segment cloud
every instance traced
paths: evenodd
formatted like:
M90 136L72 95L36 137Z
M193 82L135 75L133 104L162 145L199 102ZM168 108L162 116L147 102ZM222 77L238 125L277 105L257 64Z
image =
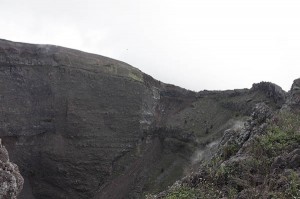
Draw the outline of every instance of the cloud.
M271 81L280 85L287 91L290 87L293 79L299 77L300 71L300 12L300 2L289 0L238 0L196 0L166 0L162 1L130 0L125 1L119 0L66 0L62 1L54 0L29 0L23 3L15 0L0 0L0 37L16 41L54 44L74 48L107 56L127 62L160 80L194 90L211 89L228 89L250 87L252 83L262 81Z

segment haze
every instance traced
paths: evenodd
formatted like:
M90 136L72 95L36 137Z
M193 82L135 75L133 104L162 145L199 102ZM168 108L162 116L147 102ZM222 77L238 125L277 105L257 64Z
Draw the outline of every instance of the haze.
M25 1L7 0L0 0L0 38L16 41L34 43L60 45L106 56L126 62L159 80L193 90L221 90L239 88L249 88L254 83L262 81L270 81L280 85L284 90L289 90L293 80L300 77L300 2L289 0L149 0L50 0L29 0Z

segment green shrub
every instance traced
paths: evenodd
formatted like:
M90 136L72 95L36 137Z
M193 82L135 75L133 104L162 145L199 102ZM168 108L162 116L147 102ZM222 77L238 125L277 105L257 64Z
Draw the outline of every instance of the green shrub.
M257 143L253 146L257 156L258 155L266 155L269 157L274 157L278 155L284 151L297 144L300 142L300 116L292 113L279 113L270 124L266 134L258 138Z
M290 175L289 178L289 187L286 189L285 194L287 198L300 199L300 181L299 177L296 172L293 171Z
M232 143L234 144L229 144L223 147L223 156L224 160L230 159L229 158L233 155L234 155L238 152L239 148L239 147L237 143Z
M178 188L174 190L167 195L166 199L196 199L197 197L197 191L195 189L187 187L182 187Z

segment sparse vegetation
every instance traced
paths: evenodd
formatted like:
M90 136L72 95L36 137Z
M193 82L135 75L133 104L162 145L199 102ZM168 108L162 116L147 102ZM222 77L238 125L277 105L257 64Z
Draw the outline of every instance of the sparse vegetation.
M224 160L226 160L232 156L233 155L237 153L239 149L239 147L237 143L231 143L233 144L228 144L223 147L223 156Z
M166 197L167 199L194 198L204 199L209 198L219 198L225 197L229 199L238 197L247 198L296 199L300 199L300 183L299 172L288 167L282 166L279 158L284 158L286 154L290 153L299 147L300 139L300 116L290 112L280 112L267 121L264 125L268 125L261 133L253 137L253 138L243 150L245 151L237 157L237 153L241 147L232 139L220 148L220 153L216 155L209 161L203 164L201 168L201 178L198 176L191 177L191 180L185 180L183 184L191 185L188 187L185 186L175 190L171 189ZM282 165L288 165L289 161L285 161Z
M300 199L300 179L296 172L292 171L289 177L288 176L289 183L288 187L285 192L285 195L290 198L296 199Z
M174 191L169 193L166 197L166 199L195 199L197 198L197 194L198 194L196 190L192 188L186 187L181 187L174 190Z
M300 116L292 113L288 113L281 113L276 117L274 117L270 124L266 134L257 138L257 142L255 146L257 155L265 154L269 157L274 157L278 155L284 151L290 151L296 145L300 142ZM259 150L263 150L260 153Z
M143 82L143 80L142 75L135 71L131 70L128 75L129 77L130 78L137 81L142 82Z

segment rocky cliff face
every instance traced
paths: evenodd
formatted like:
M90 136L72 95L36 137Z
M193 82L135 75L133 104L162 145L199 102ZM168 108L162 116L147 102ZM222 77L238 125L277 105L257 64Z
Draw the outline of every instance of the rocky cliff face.
M20 173L17 165L11 162L10 163L8 152L4 146L2 144L0 138L0 198L3 199L16 199L22 189L24 180Z
M60 47L34 45L0 41L1 121L0 133L4 143L11 151L12 159L18 163L25 178L25 194L20 198L92 198L99 188L106 182L124 172L130 164L138 159L139 155L136 149L145 130L149 128L154 119L155 111L155 105L158 99L156 88L146 85L144 81L144 74L138 70L124 63L107 58Z
M220 138L224 130L232 126L238 121L244 121L250 114L253 107L260 102L265 102L274 110L280 108L285 100L285 92L272 83L262 83L254 85L252 89L246 89L227 91L208 91L194 92L160 82L125 63L105 57L56 46L26 44L0 40L0 136L10 152L12 160L18 164L26 182L20 198L32 199L63 198L141 198L144 194L161 191L181 177L191 163L196 151L204 147L212 141Z

